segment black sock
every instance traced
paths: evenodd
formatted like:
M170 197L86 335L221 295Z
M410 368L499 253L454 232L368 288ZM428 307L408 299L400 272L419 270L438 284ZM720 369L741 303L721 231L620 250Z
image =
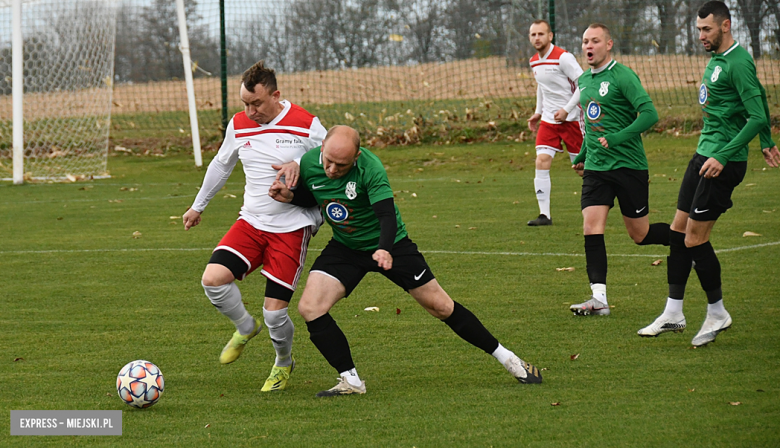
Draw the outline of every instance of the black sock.
M328 312L325 315L306 323L310 335L310 339L333 368L334 368L340 373L354 368L355 365L352 359L349 344L344 334Z
M670 225L666 223L653 223L655 224L650 224L648 232L642 242L638 243L640 245L660 245L669 246L670 242Z
M719 286L719 288L709 291L705 291L706 294L708 299L708 303L711 304L717 303L717 302L722 300L722 290Z
M670 254L667 259L667 275L669 287L669 297L673 299L683 300L685 289L692 265L692 260L690 251L685 245L685 233L670 230L669 234L670 248Z
M466 341L489 354L492 354L498 348L499 342L483 325L475 315L457 302L454 302L454 309L451 315L442 321L446 324L459 336Z
M710 242L709 241L701 245L689 248L692 258L695 263L695 269L700 281L702 287L705 292L715 291L721 289L721 267L718 259Z
M591 284L606 284L607 272L607 256L603 233L594 235L585 235L585 240L586 268L589 280Z

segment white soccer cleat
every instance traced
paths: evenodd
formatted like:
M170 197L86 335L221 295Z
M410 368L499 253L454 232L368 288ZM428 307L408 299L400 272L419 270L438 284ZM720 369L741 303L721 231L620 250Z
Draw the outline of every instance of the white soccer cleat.
M725 318L718 318L708 314L699 332L692 340L692 345L696 347L703 346L711 342L713 342L718 334L730 328L732 324L732 317L726 312Z
M507 360L504 364L504 366L520 383L527 384L537 384L542 383L542 377L538 368L524 361L515 355Z
M337 385L328 390L317 392L316 397L325 397L356 394L365 394L366 392L365 381L361 381L361 386L355 386L351 384L343 377L339 377Z
M591 299L585 302L579 304L575 304L570 306L570 310L576 315L584 316L591 315L610 315L610 310L608 305L599 301L595 298L591 296Z
M686 321L684 316L682 313L672 314L667 314L665 313L660 316L651 324L637 331L637 334L642 337L656 337L663 333L669 332L682 333L686 328Z

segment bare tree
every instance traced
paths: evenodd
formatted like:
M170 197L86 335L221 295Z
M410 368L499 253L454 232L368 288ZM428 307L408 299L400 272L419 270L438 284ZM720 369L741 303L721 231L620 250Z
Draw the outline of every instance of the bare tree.
M434 0L417 0L406 5L405 12L408 30L407 34L412 42L410 58L421 63L433 62L441 59L443 55L440 43L443 32L442 28L444 7Z
M765 4L774 2L777 0L737 0L739 7L740 16L748 28L751 42L750 43L754 59L759 59L762 55L762 51L760 39L761 28L763 19L769 14L769 7ZM775 2L775 8L777 7Z

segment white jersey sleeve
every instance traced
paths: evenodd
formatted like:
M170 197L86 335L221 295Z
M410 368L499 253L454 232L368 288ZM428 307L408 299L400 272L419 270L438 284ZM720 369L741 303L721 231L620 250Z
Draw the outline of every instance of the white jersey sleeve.
M583 71L576 59L571 53L565 53L560 56L560 66L561 70L569 79L573 81L575 86L577 86L579 76L582 75ZM564 107L564 108L569 114L579 105L580 95L579 88L575 87L572 96Z
M191 208L201 213L204 211L210 201L224 185L231 174L239 158L238 148L235 142L235 133L233 125L233 119L229 123L225 134L225 138L217 154L212 160L208 167L201 187Z

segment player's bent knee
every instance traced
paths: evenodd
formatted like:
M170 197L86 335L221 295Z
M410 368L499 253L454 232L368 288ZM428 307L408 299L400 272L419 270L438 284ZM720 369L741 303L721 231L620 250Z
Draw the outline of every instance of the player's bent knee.
M221 286L233 282L235 278L230 270L223 266L217 265L209 264L203 274L202 281L203 286L208 286L212 287Z
M298 311L301 316L307 323L323 315L329 311L327 310L322 310L320 306L313 302L307 301L302 298L298 304Z

